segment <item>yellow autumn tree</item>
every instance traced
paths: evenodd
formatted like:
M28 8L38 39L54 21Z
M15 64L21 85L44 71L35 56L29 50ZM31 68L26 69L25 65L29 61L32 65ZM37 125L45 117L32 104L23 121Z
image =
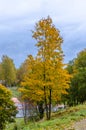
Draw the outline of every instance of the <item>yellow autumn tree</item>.
M33 39L34 37L37 41L37 42L36 46L38 47L38 52L37 57L41 59L42 65L42 76L44 77L43 80L44 86L43 84L44 91L44 95L47 117L49 119L50 119L51 107L51 98L55 100L59 100L61 99L61 95L65 93L66 95L66 89L70 86L68 85L69 83L70 77L67 72L64 68L63 59L63 53L61 45L62 45L63 41L62 36L61 38L60 33L58 29L56 29L52 22L52 20L49 16L47 19L42 19L37 23L35 27L35 31L33 31ZM49 110L48 109L47 104L49 104ZM49 115L48 112L48 110L49 111Z
M46 111L46 115L47 119L50 119L51 113L51 101L57 101L61 100L61 95L67 93L66 90L68 89L69 85L70 77L66 70L65 69L64 70L65 66L63 63L63 53L61 45L62 45L63 41L63 40L58 29L56 29L52 22L52 19L49 17L45 18L47 19L42 19L37 23L36 24L34 31L32 31L33 35L33 38L35 38L37 42L36 47L37 45L38 51L36 58L30 62L30 58L29 56L28 69L28 73L25 77L23 83L22 81L22 86L24 86L21 91L25 92L26 93L26 89L25 86L28 86L27 92L29 92L29 95L26 94L26 95L27 96L31 95L30 98L37 101L37 100L42 101L40 100L44 100ZM24 90L25 88L25 91L22 90ZM30 68L31 67L33 68ZM25 94L24 95L25 97Z
M29 99L33 101L38 101L43 100L42 97L43 97L43 93L41 89L42 87L41 88L42 85L41 78L38 77L40 77L39 68L39 63L41 63L34 58L33 57L32 55L29 55L25 62L27 65L25 69L26 69L26 74L25 72L24 77L21 83L21 87L22 85L23 87L19 89L22 93L22 99Z
M24 66L26 71L23 75L24 78L22 79L21 86L23 87L19 88L19 90L21 93L22 100L26 103L27 103L27 104L32 102L33 103L35 104L33 105L38 104L39 107L39 102L43 101L43 92L42 87L43 89L42 85L42 81L41 83L42 79L40 77L39 68L41 68L41 64L38 59L33 58L32 54L31 56L30 54L26 60L25 60L24 64L27 64ZM43 116L43 114L39 113L40 118L44 117ZM28 119L26 114L25 122L27 121L26 119ZM43 106L39 109L43 110ZM44 103L40 104L43 105L43 104Z

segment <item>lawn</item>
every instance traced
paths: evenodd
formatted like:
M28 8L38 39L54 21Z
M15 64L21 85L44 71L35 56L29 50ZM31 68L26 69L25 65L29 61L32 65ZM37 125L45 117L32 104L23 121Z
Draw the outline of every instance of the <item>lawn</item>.
M28 122L27 126L26 124L25 126L23 119L19 118L17 118L15 123L7 125L8 128L4 129L7 130L66 130L67 128L72 126L74 122L78 121L84 118L86 118L86 104L82 104L84 105L80 105L73 107L71 107L63 110L57 111L59 112L52 113L52 117L51 120L47 121L45 118L45 116L43 120L36 122Z

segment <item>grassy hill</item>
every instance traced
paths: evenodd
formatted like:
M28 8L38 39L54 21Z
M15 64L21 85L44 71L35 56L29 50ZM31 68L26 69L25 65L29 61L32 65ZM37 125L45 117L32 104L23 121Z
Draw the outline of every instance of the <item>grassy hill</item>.
M12 97L19 97L20 94L18 90L18 87L11 87L7 88L10 89L12 93Z
M82 119L86 118L86 104L82 104L84 105L79 105L74 107L68 108L67 109L58 111L59 112L52 113L52 117L51 120L48 121L44 118L43 120L36 122L28 122L28 124L26 125L24 124L23 119L19 118L17 118L15 123L7 125L8 128L4 129L6 130L67 130L67 129L69 127L71 128L69 129L68 130L75 130L70 127L74 124L73 123ZM17 126L17 129L16 128Z

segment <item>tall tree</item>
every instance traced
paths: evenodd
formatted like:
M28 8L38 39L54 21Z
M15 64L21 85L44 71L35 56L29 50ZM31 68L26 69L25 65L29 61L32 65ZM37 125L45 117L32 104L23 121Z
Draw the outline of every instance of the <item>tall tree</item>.
M2 74L2 78L1 79L6 86L10 86L15 83L16 79L16 69L12 59L5 55L2 57L1 68L1 72L0 73L2 73L1 76Z
M63 67L64 67L63 60L63 52L61 46L63 41L62 37L61 37L58 29L56 29L52 22L52 20L49 16L47 19L42 19L37 23L35 27L35 31L33 31L33 39L34 37L37 41L36 47L37 45L38 49L38 52L37 57L41 59L42 65L41 69L42 69L43 82L45 103L46 109L47 118L50 119L51 107L51 98L54 99L59 100L61 98L61 94L66 92L66 88L68 88L68 84L67 84L69 80L69 77L66 71ZM48 109L47 104L49 104L49 110ZM49 115L48 112L48 110L49 111Z
M8 122L13 122L15 118L17 111L17 110L12 100L11 99L11 94L10 90L9 90L4 86L0 84L0 130L4 130L5 127Z
M28 75L26 75L23 82L22 83L23 86L29 88L27 91L28 93L29 91L29 96L31 93L32 98L37 101L37 100L42 101L40 100L44 100L45 104L46 112L47 119L50 119L51 113L51 101L56 101L61 100L61 96L64 92L66 95L66 90L69 86L69 81L70 77L66 70L64 68L65 65L63 63L63 52L61 46L63 41L62 37L61 37L58 29L56 29L52 22L52 20L49 16L47 19L42 19L36 24L35 29L33 32L33 39L34 37L37 41L37 42L36 46L38 47L38 53L35 59L34 60L30 57L29 56L28 68L29 72ZM26 93L26 91L23 91L24 92ZM33 95L32 93L33 91Z

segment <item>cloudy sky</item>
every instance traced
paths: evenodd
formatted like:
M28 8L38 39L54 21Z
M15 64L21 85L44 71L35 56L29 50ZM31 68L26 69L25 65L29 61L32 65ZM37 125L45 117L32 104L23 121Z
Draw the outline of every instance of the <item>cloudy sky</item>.
M48 14L51 17L56 28L60 29L60 33L64 40L63 45L62 47L65 55L64 60L66 62L76 57L77 53L86 48L86 0L0 0L0 61L2 56L3 55L7 55L14 60L16 67L19 67L24 61L27 57L28 54L36 55L36 47L33 45L37 42L32 39L32 35L31 30L35 29L34 28L35 23L42 18L47 18Z

